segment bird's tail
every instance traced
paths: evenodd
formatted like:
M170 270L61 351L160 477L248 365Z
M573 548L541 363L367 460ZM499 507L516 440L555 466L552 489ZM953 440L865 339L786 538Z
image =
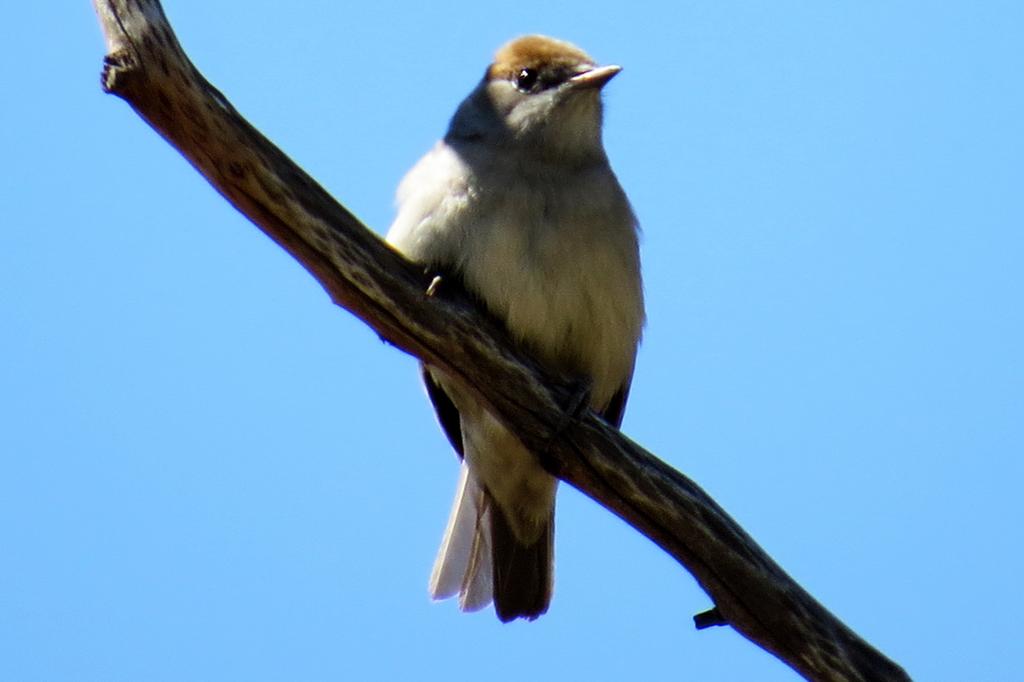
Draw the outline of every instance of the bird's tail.
M547 611L551 599L553 580L553 509L533 543L526 544L517 538L502 511L495 505L490 515L493 585L495 609L500 620L507 622L520 617L533 620Z
M463 462L456 494L446 531L431 575L429 590L433 599L445 599L458 594L460 607L464 611L475 611L487 606L493 599L493 581L491 564L490 533L490 499L483 487L469 473L468 466Z
M435 599L444 599L458 594L460 608L464 611L473 611L486 607L493 599L498 617L505 623L520 617L532 620L546 612L551 599L553 580L553 511L534 542L527 544L517 538L503 513L463 462L458 488L446 531L430 580L430 594Z

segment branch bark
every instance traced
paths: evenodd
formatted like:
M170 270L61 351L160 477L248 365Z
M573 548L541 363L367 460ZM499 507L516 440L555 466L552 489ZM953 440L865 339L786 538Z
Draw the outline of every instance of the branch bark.
M225 198L309 270L336 303L356 315L392 344L459 377L536 452L544 453L544 466L645 534L688 569L714 601L715 608L697 617L698 627L727 623L810 680L849 681L910 680L903 670L855 634L797 584L698 486L589 412L572 413L578 386L570 378L549 376L511 344L500 324L486 317L465 293L444 284L434 296L425 294L431 277L384 244L293 162L238 114L225 97L203 78L182 50L158 0L93 0L108 48L102 79L103 89L126 100L144 120L176 148Z

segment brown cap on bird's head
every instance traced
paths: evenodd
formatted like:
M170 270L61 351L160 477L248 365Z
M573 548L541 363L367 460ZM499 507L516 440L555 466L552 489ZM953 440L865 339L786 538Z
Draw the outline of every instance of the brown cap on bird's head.
M516 71L523 68L553 68L568 71L577 71L581 65L593 65L594 61L588 54L571 43L539 35L529 35L514 39L498 49L488 73L489 78L509 78L515 75Z
M510 41L498 50L486 76L487 81L506 80L514 82L523 91L540 91L572 80L580 86L601 87L622 69L616 66L597 67L592 57L571 43L540 35L528 35Z

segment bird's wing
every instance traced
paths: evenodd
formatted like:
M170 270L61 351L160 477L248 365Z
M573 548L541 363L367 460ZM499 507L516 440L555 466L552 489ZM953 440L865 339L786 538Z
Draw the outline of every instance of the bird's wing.
M439 421L452 446L458 454L461 460L464 456L464 451L462 438L460 414L454 403L426 366L422 364L421 369L428 396L433 404Z
M630 382L628 379L613 396L608 405L602 413L602 416L608 423L617 428L621 426L630 389Z

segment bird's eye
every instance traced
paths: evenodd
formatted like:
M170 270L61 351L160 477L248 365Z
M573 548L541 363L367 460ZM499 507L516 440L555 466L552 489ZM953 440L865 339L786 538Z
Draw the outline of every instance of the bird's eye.
M516 85L519 90L525 92L531 91L537 83L539 75L538 71L536 69L528 68L522 68L516 76Z

